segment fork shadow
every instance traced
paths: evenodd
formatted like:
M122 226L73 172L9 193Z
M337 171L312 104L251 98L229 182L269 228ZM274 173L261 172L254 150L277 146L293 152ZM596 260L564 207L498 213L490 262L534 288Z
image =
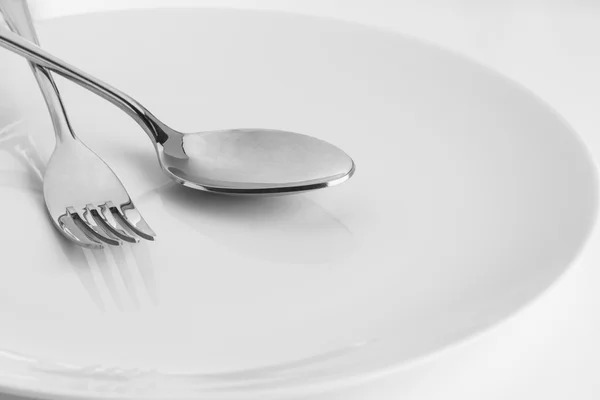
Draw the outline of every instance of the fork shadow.
M154 268L150 254L150 250L146 243L128 244L121 247L109 246L98 250L84 249L66 240L55 228L51 231L72 269L76 274L91 299L99 311L107 311L109 304L104 298L103 292L108 292L111 302L118 310L124 311L130 303L134 309L140 309L142 305L140 292L145 293L153 306L158 306L158 292L154 274ZM43 177L46 164L41 160L32 137L19 130L20 123L16 122L0 130L0 152L6 152L25 167L26 175L3 174L0 170L0 186L18 187L32 192L40 198L38 204L46 212L43 203ZM127 294L127 300L121 295L120 286L124 287Z

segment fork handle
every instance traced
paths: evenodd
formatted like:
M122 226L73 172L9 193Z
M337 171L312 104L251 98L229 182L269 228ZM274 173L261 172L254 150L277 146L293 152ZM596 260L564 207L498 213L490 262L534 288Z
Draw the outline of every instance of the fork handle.
M109 101L130 115L144 130L155 144L164 144L169 137L167 132L172 130L160 122L157 118L138 102L123 92L60 59L45 51L38 46L7 30L0 29L0 46L5 48L25 58L74 82ZM11 2L21 3L19 0L7 0L7 4ZM45 75L49 75L46 70Z
M41 67L30 61L30 65L40 88L47 106L50 113L56 136L58 142L75 138L58 89L51 75L45 68ZM26 0L0 0L0 11L11 30L33 43L38 44L38 40Z

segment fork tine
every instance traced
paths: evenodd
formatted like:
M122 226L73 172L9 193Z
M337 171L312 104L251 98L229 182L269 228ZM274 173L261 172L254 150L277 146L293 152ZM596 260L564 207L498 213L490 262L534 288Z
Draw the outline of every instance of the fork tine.
M134 206L131 201L118 208L111 202L106 203L109 208L117 220L123 225L141 237L148 240L153 241L156 234L149 226Z
M58 218L58 223L60 232L68 238L83 247L91 249L101 249L104 247L102 243L92 238L91 238L80 229L79 228L68 214L65 214Z
M107 234L103 234L94 221L89 221L85 216L83 217L72 207L68 207L67 212L71 217L78 228L82 230L87 236L97 240L108 244L117 246L121 244L122 242L118 240L111 238Z
M83 221L88 223L86 224L90 227L97 233L101 236L103 241L109 240L111 245L119 246L122 245L122 241L117 237L107 230L98 224L91 211L96 209L92 204L88 204L83 212ZM79 213L80 217L82 214Z
M138 243L139 239L133 235L128 233L124 230L120 229L111 212L109 208L105 204L99 207L100 211L93 209L90 210L92 216L100 226L122 240L132 243Z
M149 225L142 216L140 212L136 209L131 199L130 202L125 204L121 205L121 211L127 221L132 224L138 229L142 231L147 235L152 237L152 238L156 236L156 233L151 229Z

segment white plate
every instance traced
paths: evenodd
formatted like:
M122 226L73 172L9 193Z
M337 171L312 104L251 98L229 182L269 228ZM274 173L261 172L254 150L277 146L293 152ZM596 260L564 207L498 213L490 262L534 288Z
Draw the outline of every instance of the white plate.
M178 130L189 131L236 127L266 127L307 133L339 145L357 161L356 177L338 187L297 196L256 199L218 197L171 184L160 170L146 135L119 110L71 83L59 81L76 131L121 177L139 208L159 235L157 242L96 252L70 247L56 234L45 216L37 172L52 152L54 138L44 104L25 61L5 51L0 51L0 126L5 126L0 140L0 205L4 211L0 279L0 385L6 391L48 397L148 399L153 398L261 398L295 395L348 384L394 370L470 336L502 320L546 289L578 255L596 218L597 176L588 152L568 125L546 105L518 85L461 57L405 37L348 23L276 13L195 9L115 12L63 18L39 24L40 38L47 49L130 93Z

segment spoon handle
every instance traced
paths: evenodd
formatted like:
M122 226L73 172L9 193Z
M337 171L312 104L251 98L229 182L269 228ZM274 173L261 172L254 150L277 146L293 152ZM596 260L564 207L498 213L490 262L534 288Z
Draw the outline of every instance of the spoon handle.
M20 36L5 29L0 29L0 46L26 58L31 62L48 69L72 81L106 99L127 113L138 123L155 143L163 144L168 138L164 125L157 118L138 102L126 94L104 82L56 57Z

